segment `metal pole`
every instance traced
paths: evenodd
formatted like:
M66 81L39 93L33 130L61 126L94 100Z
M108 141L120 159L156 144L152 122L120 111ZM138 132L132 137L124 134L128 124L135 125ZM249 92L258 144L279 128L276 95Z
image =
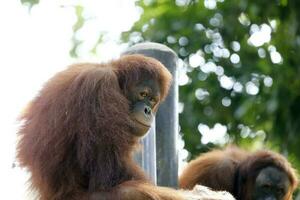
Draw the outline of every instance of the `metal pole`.
M142 167L152 182L153 184L157 184L156 162L156 155L155 126L155 121L151 126L150 130L147 134L140 142L142 146L141 150L137 152L134 156L135 161Z
M177 187L178 167L178 152L176 144L177 137L178 131L178 111L177 107L178 99L178 92L177 69L177 62L178 58L174 51L162 44L154 43L146 42L148 43L141 43L133 46L128 49L124 54L142 54L146 56L152 57L158 60L166 66L169 70L173 76L173 82L170 89L169 94L165 101L160 107L156 116L156 134L152 135L148 135L145 139L145 144L148 139L151 141L155 140L154 136L156 135L156 161L157 166L154 166L155 160L151 160L155 157L143 154L142 157L145 159L146 166L150 166L151 170L157 167L157 184L162 186ZM151 152L155 152L153 148L155 145L146 147L151 149L144 148L144 153ZM148 172L146 168L144 168L150 176L155 175Z
M156 138L155 131L156 127L155 124L155 120L151 126L151 128L147 134L147 136L143 138L141 142L143 146L141 155L142 159L140 160L143 162L140 162L142 167L148 175L154 184L157 184L157 178L156 159Z

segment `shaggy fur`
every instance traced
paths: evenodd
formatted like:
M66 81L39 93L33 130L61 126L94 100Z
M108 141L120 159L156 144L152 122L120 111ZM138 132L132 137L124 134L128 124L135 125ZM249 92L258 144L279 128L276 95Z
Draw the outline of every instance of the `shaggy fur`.
M32 188L38 192L40 200L68 200L105 199L109 200L126 199L138 200L143 199L181 199L180 195L174 190L156 187L149 183L143 171L133 162L132 154L138 140L131 132L134 124L129 116L129 103L125 96L128 88L139 83L145 76L155 80L160 83L161 100L165 99L171 80L171 75L163 65L154 59L138 55L129 55L105 64L97 64L87 63L74 65L59 73L49 80L21 117L24 123L19 132L20 140L17 147L17 157L22 167L26 167L31 173Z
M287 160L279 154L269 151L263 150L253 153L249 153L236 147L230 147L224 150L215 150L204 154L189 163L179 178L179 182L180 188L187 189L191 189L197 184L203 185L211 188L214 190L224 190L229 192L235 196L239 200L250 200L255 180L260 170L268 166L273 166L283 171L288 175L291 184L288 192L284 200L288 200L292 199L292 192L296 189L298 182L295 171Z
M287 174L290 181L290 185L289 189L284 198L286 200L292 200L292 195L298 184L298 180L295 171L290 164L282 155L269 151L265 150L261 150L251 154L240 164L237 172L235 176L235 182L236 188L235 186L234 194L238 199L251 200L251 196L256 178L261 169L265 168L269 166L273 166L283 171Z

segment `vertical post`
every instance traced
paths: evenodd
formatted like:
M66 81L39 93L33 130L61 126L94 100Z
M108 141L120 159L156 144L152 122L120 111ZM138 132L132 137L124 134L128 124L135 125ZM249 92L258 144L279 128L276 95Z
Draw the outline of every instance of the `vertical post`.
M157 184L157 177L156 158L156 135L155 130L156 128L155 123L156 125L155 121L154 121L151 126L151 128L145 137L143 138L141 142L143 147L142 146L142 150L137 156L138 160L137 160L148 175L154 184Z
M153 184L157 184L157 180L156 161L156 151L155 122L153 122L150 129L144 138L141 139L140 143L142 144L142 148L134 155L134 159L144 170L152 182Z
M173 81L170 89L169 94L165 101L161 105L156 116L156 133L154 136L149 135L145 138L145 144L147 140L155 140L153 137L156 135L156 147L157 181L158 185L173 187L177 187L178 167L178 155L176 143L178 131L178 112L177 108L178 98L177 65L177 55L171 49L166 46L161 44L155 43L146 42L135 45L129 48L124 54L142 54L146 56L152 57L158 60L167 67L173 76ZM147 166L152 166L151 169L155 168L152 163L155 163L155 157L150 159L149 156L145 162ZM144 152L152 152L154 149L145 149ZM147 157L147 155L142 155L143 159ZM147 171L149 175L149 171Z

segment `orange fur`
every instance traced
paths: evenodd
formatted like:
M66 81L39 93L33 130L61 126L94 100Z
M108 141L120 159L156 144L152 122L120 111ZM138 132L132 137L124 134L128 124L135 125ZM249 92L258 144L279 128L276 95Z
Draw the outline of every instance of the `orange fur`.
M215 150L204 154L189 163L179 178L179 187L185 189L191 189L197 184L203 185L211 188L214 190L224 190L229 192L235 196L238 200L250 200L250 197L255 179L260 170L268 166L274 166L284 171L288 175L291 184L288 192L284 200L291 200L293 191L297 188L298 180L295 171L287 160L279 154L269 151L263 150L252 153L246 152L236 147L230 147L223 150Z
M134 126L129 114L129 103L125 96L128 88L139 83L145 77L158 81L160 85L161 101L166 97L171 80L171 76L167 69L157 60L139 55L129 55L105 64L86 63L73 65L56 75L48 81L38 95L30 104L20 118L25 122L19 131L20 140L17 147L17 157L22 167L26 167L31 173L32 188L38 192L40 200L82 200L95 199L116 200L120 199L129 200L153 199L176 200L181 200L180 194L171 189L156 187L150 184L144 173L131 157L139 139L130 133Z
M236 148L229 148L224 151L220 150L216 150L203 154L196 159L191 161L186 167L179 178L179 187L185 189L191 189L197 184L207 186L216 190L220 190L233 191L234 174L237 168L239 163L245 156L246 152L242 151L237 151Z
M250 194L252 192L255 180L260 170L268 166L273 166L283 171L287 174L290 181L290 186L288 191L285 196L284 200L292 200L292 195L298 184L298 180L295 169L291 165L286 159L286 158L279 154L271 151L265 150L261 150L256 152L255 152L246 157L246 158L239 166L238 175L236 183L240 187L235 188L234 195L239 199L251 200Z

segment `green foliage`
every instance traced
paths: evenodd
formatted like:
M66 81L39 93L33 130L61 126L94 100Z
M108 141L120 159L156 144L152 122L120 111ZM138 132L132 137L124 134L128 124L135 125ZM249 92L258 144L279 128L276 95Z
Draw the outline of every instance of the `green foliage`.
M181 75L187 72L188 80L180 88L180 100L184 105L183 111L180 115L180 124L185 142L185 148L191 153L192 157L215 146L221 146L225 143L234 143L251 148L266 146L289 156L292 163L300 170L300 61L298 53L300 49L300 31L299 27L300 15L300 1L296 0L265 1L257 0L250 1L244 0L234 0L228 1L218 0L214 1L200 0L141 0L136 3L143 9L143 13L139 21L137 21L129 32L123 33L123 40L132 44L144 41L151 41L165 44L177 52L184 64L181 67ZM220 142L201 142L204 136L198 130L199 124L213 128L217 122L227 127L226 141ZM261 42L250 39L259 30L264 30L270 38Z
M72 57L76 57L78 56L76 51L78 47L82 42L82 41L77 39L76 36L77 31L81 29L83 26L85 22L83 15L84 8L82 6L76 5L78 6L74 6L77 19L75 24L73 26L73 30L74 34L72 38L72 41L73 45L71 51L70 49L70 54Z
M30 8L35 5L39 3L39 0L21 0L21 3L25 5L28 5Z

